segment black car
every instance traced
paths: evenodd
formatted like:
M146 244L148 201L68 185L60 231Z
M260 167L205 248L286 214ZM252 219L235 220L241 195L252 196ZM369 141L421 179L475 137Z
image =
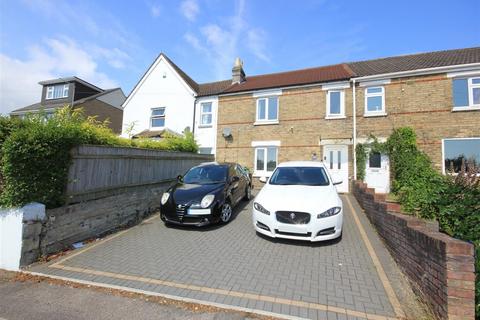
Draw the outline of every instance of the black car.
M251 200L252 181L251 177L243 167L234 163L206 163L192 168L183 176L178 177L176 183L169 188L162 196L161 203L161 219L167 224L171 223L176 224L202 226L213 223L226 223L231 219L234 206L242 199Z

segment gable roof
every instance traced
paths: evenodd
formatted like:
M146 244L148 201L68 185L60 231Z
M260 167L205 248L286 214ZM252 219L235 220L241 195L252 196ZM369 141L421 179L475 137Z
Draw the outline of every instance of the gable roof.
M422 69L450 66L474 63L480 63L480 47L474 47L472 48L459 49L413 54L391 57L369 60L348 63L348 64L355 74L359 77L381 74L391 73L405 71L412 71Z
M43 110L48 110L60 108L65 106L65 102L54 104L43 105L39 102L22 108L16 109L10 112L10 114L33 112ZM81 104L91 100L93 100L104 95L122 89L120 87L104 90L101 92L91 96L76 100L73 102L73 106Z
M245 82L234 84L222 93L230 93L272 88L285 87L297 85L304 85L316 83L328 82L346 80L355 75L349 67L345 64L339 64L327 66L319 67L268 74L246 77Z
M480 63L480 47L469 48L422 53L352 62L276 73L248 76L244 82L233 84L231 79L198 84L170 59L164 53L160 54L141 78L142 80L161 55L167 60L178 74L192 90L196 93L198 97L223 94L238 93L250 91L320 83L349 80L354 77L359 77L415 70L475 63ZM130 94L130 96L141 81L140 80Z

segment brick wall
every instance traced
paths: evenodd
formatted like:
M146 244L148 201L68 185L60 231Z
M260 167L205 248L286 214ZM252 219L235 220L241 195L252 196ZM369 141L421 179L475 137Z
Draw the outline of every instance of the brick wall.
M387 116L377 117L364 117L365 101L365 88L357 87L356 91L357 113L357 138L367 138L371 134L380 137L388 137L395 128L408 126L414 128L417 134L419 147L429 155L436 169L442 170L442 139L446 138L469 137L480 137L480 110L453 112L452 78L448 78L444 73L440 75L420 76L408 78L392 79L391 84L385 84L385 103Z
M386 202L385 195L375 194L374 189L368 188L366 184L357 181L353 183L353 194L382 238L396 261L413 284L414 289L430 306L435 314L442 319L474 319L474 292L475 286L474 259L474 250L473 245L448 236L438 231L438 224L434 222L429 222L401 213L399 204Z
M217 147L216 160L221 161L228 161L237 162L250 168L254 167L254 149L251 145L251 141L260 141L281 140L281 145L278 150L278 162L312 159L312 153L316 153L319 160L323 158L323 148L320 144L321 140L332 139L344 139L351 143L352 135L352 111L351 107L352 101L352 90L345 90L346 118L333 120L325 119L326 113L326 92L319 87L314 87L291 89L284 89L279 98L279 123L271 125L254 125L256 117L256 99L250 94L219 97L217 136ZM227 140L222 136L223 128L230 128L232 132L232 140ZM349 175L353 175L352 156L352 148L349 144Z
M217 136L217 160L238 162L252 169L254 162L254 150L251 146L251 141L261 140L281 140L278 157L280 162L290 160L311 160L312 152L316 153L320 160L323 156L320 141L327 139L351 139L353 134L352 129L353 125L352 88L345 89L345 97L346 119L333 120L325 119L326 111L326 92L319 86L305 88L285 89L279 97L279 124L255 126L256 99L250 94L241 94L233 96L220 96L219 101ZM480 137L480 110L453 112L452 79L443 74L396 79L392 79L390 84L385 84L385 100L387 116L375 117L364 117L365 101L364 88L357 85L356 92L357 118L357 137L364 140L372 134L378 137L388 137L395 128L407 126L413 127L417 133L419 147L429 155L438 171L442 169L442 138ZM232 138L229 142L221 135L224 128L232 128ZM351 145L349 151L349 176L353 174L353 157Z
M109 120L109 126L114 133L120 134L122 130L123 110L117 108L97 99L93 99L86 102L75 107L83 108L86 116L95 116L98 121L102 121Z

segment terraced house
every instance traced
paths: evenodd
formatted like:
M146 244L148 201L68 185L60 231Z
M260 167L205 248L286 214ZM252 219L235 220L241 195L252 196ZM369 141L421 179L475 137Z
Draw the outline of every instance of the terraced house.
M350 179L356 176L354 145L367 141L371 134L382 140L386 139L394 128L409 126L416 130L420 147L431 157L437 170L444 171L451 166L457 171L463 158L480 164L480 47L408 55L340 64L278 73L250 76L245 74L242 61L236 59L231 80L198 85L176 66L178 78L191 86L191 116L184 117L200 143L208 146L208 152L215 153L217 161L231 161L238 162L250 168L255 177L269 176L280 161L316 159L325 161L335 177L344 182L337 187L340 192L348 192ZM366 179L369 185L385 192L389 190L389 160L385 155L371 153L367 162ZM172 101L171 112L175 114L177 106ZM162 104L149 105L152 109ZM210 94L204 88L210 88Z

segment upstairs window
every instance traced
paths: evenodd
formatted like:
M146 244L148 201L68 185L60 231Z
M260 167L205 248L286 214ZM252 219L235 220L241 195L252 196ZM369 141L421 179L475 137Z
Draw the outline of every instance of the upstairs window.
M203 126L211 126L212 124L212 103L210 102L204 102L206 103L201 103L200 112L200 124Z
M329 90L327 93L327 118L344 118L345 116L344 95L344 91L342 90Z
M453 84L452 91L453 95L454 109L461 110L476 109L480 109L480 77L474 77L472 78L463 78L453 79Z
M153 108L151 112L151 127L154 128L160 128L165 126L165 114L166 108L164 107L160 107L162 108Z
M365 116L372 115L381 115L385 114L385 100L384 87L367 87L365 90Z
M47 92L46 99L55 99L64 98L68 97L69 91L69 84L62 84L58 85L52 86L47 87Z
M257 103L256 122L277 123L278 121L278 97L270 97L266 98L261 98L257 99Z

